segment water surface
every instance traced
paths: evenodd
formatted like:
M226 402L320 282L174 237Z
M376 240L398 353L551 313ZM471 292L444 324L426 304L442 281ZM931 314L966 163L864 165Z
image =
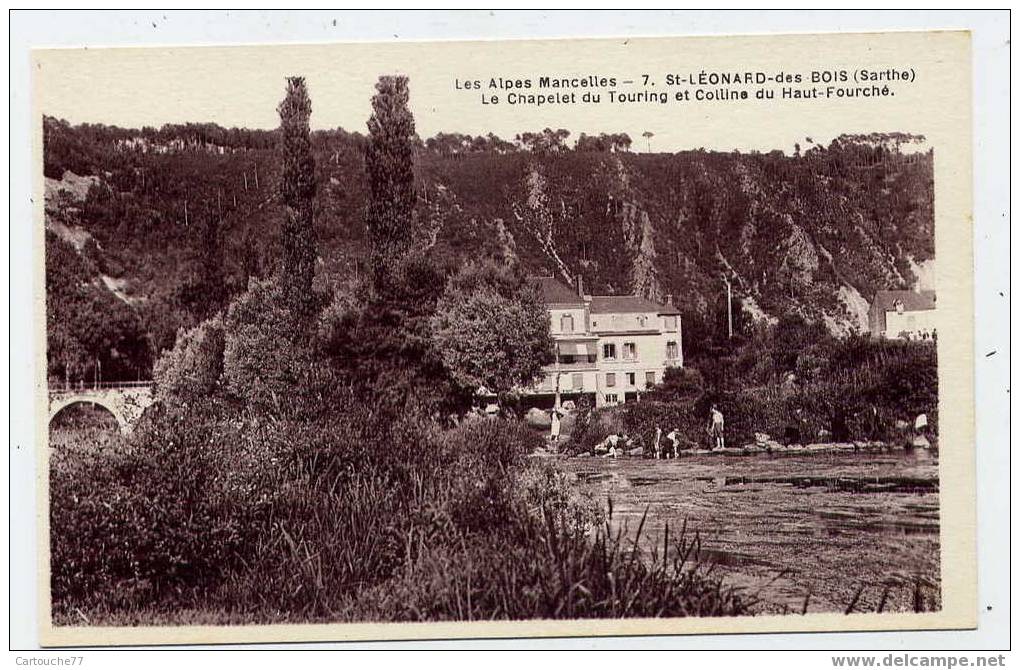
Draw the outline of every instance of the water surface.
M884 610L914 610L918 582L925 609L940 608L939 581L938 455L925 450L878 453L831 453L737 456L695 455L676 460L577 458L563 459L562 466L577 476L577 486L614 505L612 524L634 536L644 511L648 512L639 546L646 553L654 542L661 546L665 525L676 535L686 519L688 532L697 531L703 545L702 557L715 563L728 582L762 599L756 610L766 612L802 611L806 599L808 611L845 611L863 586L855 610L876 611L885 594Z

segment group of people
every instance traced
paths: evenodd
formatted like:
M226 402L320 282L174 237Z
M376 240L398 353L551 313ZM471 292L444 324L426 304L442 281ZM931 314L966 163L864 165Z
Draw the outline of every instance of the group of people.
M641 455L645 452L640 439L636 445L634 439L622 432L614 432L596 445L594 450L596 455L612 458L622 455ZM656 459L678 458L681 450L682 434L679 429L674 428L664 433L664 429L656 425L651 455ZM710 409L706 431L713 451L725 449L725 418L717 406L713 404ZM785 429L784 441L788 445L801 443L810 433L807 418L799 407L795 412L795 419ZM843 411L837 410L832 418L829 431L825 431L827 437L836 442L847 442L850 438L848 420ZM866 434L872 439L879 433L880 423L877 407L871 406L859 420L864 422ZM912 426L913 443L927 442L928 418L924 412L916 416ZM560 438L561 422L559 411L553 410L551 420L551 442L558 442ZM909 423L905 421L897 422L908 430Z
M633 447L633 440L625 433L616 432L609 435L601 442L595 445L594 451L596 455L609 458L615 458L625 453Z
M657 426L655 430L653 453L655 459L679 458L681 447L681 433L676 427L664 435L662 428ZM633 446L633 441L626 433L614 432L595 446L595 454L606 457L613 458L628 452ZM725 449L725 421L722 412L713 404L710 411L708 426L706 430L712 442L712 450ZM558 435L558 431L554 431L554 435Z
M711 450L725 449L725 420L723 415L716 405L712 405L709 414L709 421L706 430L711 441ZM669 442L668 449L662 440L662 428L656 427L654 446L654 455L656 459L673 457L678 459L680 448L680 434L676 428L664 435Z

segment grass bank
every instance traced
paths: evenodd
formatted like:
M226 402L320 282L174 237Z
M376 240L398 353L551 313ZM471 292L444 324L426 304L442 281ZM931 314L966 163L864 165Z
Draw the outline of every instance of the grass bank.
M53 618L58 625L127 625L366 621L406 621L739 615L748 612L749 600L697 560L697 538L667 536L651 556L634 551L629 537L612 530L599 504L584 496L547 462L526 457L535 448L535 434L513 421L477 420L449 429L416 421L382 424L356 410L326 429L239 417L233 408L157 411L131 440L108 434L101 442L92 431L54 436L50 478Z

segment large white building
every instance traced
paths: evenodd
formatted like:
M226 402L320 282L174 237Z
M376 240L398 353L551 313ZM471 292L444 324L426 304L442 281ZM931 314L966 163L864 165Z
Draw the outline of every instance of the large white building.
M558 389L561 401L577 400L582 394L592 398L597 406L636 400L641 393L661 381L666 368L683 366L680 314L669 301L664 305L633 295L611 296L585 295L579 280L576 290L552 277L535 278L539 284L551 319L551 331L555 344L555 361L544 369L544 379L528 392L535 400L545 400L535 404L552 406Z
M920 291L898 290L896 291L878 291L869 310L869 329L873 335L893 339L898 338L902 339L923 340L937 338L936 295L934 291Z

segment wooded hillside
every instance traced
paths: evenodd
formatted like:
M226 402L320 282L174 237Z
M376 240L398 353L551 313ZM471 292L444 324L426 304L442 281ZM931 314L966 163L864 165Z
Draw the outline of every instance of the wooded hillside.
M914 287L916 268L933 258L933 154L915 149L920 138L897 134L841 137L825 147L815 145L794 155L687 151L671 154L637 154L622 150L629 142L588 138L576 148L449 134L418 143L415 150L417 212L422 238L453 265L477 255L516 255L530 272L583 278L590 293L639 293L661 301L670 293L685 315L685 349L697 350L725 325L723 274L731 280L740 310L738 328L793 312L841 334L863 326L861 319L875 290ZM49 117L44 120L44 169L47 180L47 275L51 376L91 379L98 359L106 377L146 377L158 352L172 345L178 331L212 314L252 278L272 274L280 257L280 164L277 133L192 124L133 130L93 125L74 126ZM318 184L314 216L318 250L316 285L324 290L341 290L348 278L365 271L367 185L364 136L339 129L312 133ZM65 324L94 318L99 309L115 316L101 338Z

